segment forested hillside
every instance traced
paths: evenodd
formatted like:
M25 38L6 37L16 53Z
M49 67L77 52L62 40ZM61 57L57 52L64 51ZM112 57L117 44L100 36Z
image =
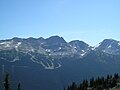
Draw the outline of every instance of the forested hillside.
M89 81L87 80L83 80L83 82L78 85L78 84L74 82L66 88L63 89L66 90L120 90L120 76L117 74L112 75L114 76L110 75L107 75L107 77L98 77L96 78L92 77Z

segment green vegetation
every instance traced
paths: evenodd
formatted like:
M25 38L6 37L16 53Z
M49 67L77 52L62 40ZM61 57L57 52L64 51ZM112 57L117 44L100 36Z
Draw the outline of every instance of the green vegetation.
M109 89L113 90L117 90L113 88L119 88L120 89L119 81L120 77L118 74L114 74L114 76L110 75L109 76L108 74L106 78L102 77L95 78L97 79L91 78L88 82L87 80L83 80L83 82L78 85L74 82L73 81L72 85L69 86L65 89L64 87L64 90L109 90Z

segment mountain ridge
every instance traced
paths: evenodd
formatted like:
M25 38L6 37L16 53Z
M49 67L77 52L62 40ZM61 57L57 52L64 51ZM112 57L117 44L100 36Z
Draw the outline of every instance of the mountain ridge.
M42 37L33 38L35 37L30 37L26 38L18 37L8 38L10 39L6 38L8 39L1 39L0 41L8 41L12 39L18 39L25 40L30 39L43 40L48 39L52 37L58 37L64 39L63 37L56 35L52 36L46 38ZM99 42L103 42L105 40L109 40L120 41L115 39L109 38L105 38L107 39L103 39L103 40ZM65 39L65 42L70 43L68 42L75 41L82 41L85 42L82 40L76 40L66 41ZM94 47L99 44L99 43L95 45L90 45L90 46ZM86 41L85 43L87 43ZM89 45L89 44L88 43L88 45Z
M59 90L63 89L63 87L68 85L69 84L74 81L79 82L85 79L98 76L98 75L101 76L112 73L120 73L119 69L120 67L120 48L119 41L108 39L106 39L99 43L98 47L93 47L82 41L76 40L70 41L72 42L67 42L62 38L58 36L52 36L54 37L47 38L45 39L41 37L39 38L32 38L32 37L24 39L22 38L15 38L7 40L0 40L0 79L1 81L4 74L4 72L8 71L14 77L14 81L19 81L23 82L24 88L24 90L38 90L38 88L42 90L50 90L48 89L55 90ZM34 79L29 79L32 78Z
M68 42L65 41L64 38L57 36L52 36L50 37L45 39L41 37L40 38L36 38L30 37L26 39L14 37L14 38L6 40L0 40L0 50L1 56L0 58L6 58L6 52L8 56L7 57L9 56L9 61L11 62L15 62L21 60L20 57L22 56L19 56L21 53L29 57L32 62L42 65L45 69L53 69L58 68L62 66L59 60L59 59L66 58L74 58L79 59L83 58L90 55L88 54L94 52L95 52L95 56L97 52L100 56L102 54L103 56L106 55L110 56L115 55L120 55L120 41L118 41L111 39L106 39L99 43L100 44L96 47L93 47L89 45L83 41L75 40ZM15 54L11 56L11 53ZM38 60L42 58L45 58L41 60ZM97 58L98 56L98 55L96 56ZM102 61L101 59L100 61Z

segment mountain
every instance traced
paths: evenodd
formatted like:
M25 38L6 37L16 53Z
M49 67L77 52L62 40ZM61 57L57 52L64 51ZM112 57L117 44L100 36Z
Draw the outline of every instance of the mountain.
M120 41L118 41L111 39L107 39L103 40L100 44L99 42L99 46L95 49L98 50L103 51L103 52L111 54L116 54L114 55L118 54L119 56L120 52Z
M73 47L76 51L76 52L80 54L82 56L83 56L91 50L91 46L90 46L84 42L83 41L75 40L68 43L72 46L70 47Z
M31 37L27 39L15 38L7 40L4 40L0 41L0 53L1 57L0 58L3 59L9 60L11 62L15 62L19 60L21 60L21 54L25 55L30 57L30 61L31 60L36 63L41 64L44 68L48 69L52 69L47 67L50 67L55 68L54 65L53 67L55 61L54 60L54 59L58 59L58 60L63 57L72 57L77 56L78 58L83 56L88 52L89 52L91 47L87 44L81 41L72 41L69 43L68 43L61 37L57 36L53 36L51 37L46 39L42 38L37 38L39 39L33 38ZM61 66L59 62L58 65L56 68L57 68ZM46 62L44 62L46 61L40 58L43 58L47 60ZM51 59L48 58L53 58Z
M120 73L119 69L120 67L120 42L112 39L106 39L99 43L98 47L93 47L82 41L76 40L75 40L68 42L65 41L64 38L57 36L52 36L50 37L45 39L41 37L39 38L32 38L34 37L26 38L17 38L17 37L10 39L4 40L0 40L0 79L2 82L5 71L9 72L12 77L12 80L15 82L11 85L16 85L16 84L19 80L23 85L23 89L26 90L38 90L36 89L43 90L50 90L48 89L55 90L61 90L66 86L72 82L74 81L78 82L83 80L84 79L88 79L92 77L92 76L96 77L99 75L103 76L107 74L118 73Z

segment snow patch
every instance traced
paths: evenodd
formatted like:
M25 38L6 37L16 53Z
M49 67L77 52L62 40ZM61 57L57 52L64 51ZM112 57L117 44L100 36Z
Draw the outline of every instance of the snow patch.
M51 52L51 50L49 49L44 50L47 52Z
M111 44L107 47L110 48L112 47Z
M82 50L80 51L84 52L86 51Z
M51 56L51 54L47 54L50 56Z
M78 47L73 47L76 49Z
M8 42L4 41L6 42L1 42L0 45L6 44L10 44L11 42L6 41Z
M81 56L83 56L87 53L82 53Z
M21 44L21 42L18 42L15 47L18 52L18 48Z
M93 50L94 50L97 48L95 47L90 48Z
M11 43L12 45L12 41L4 41L6 42L1 42L0 45L4 45L2 46L6 48L10 47Z
M18 44L18 46L21 45L21 42L18 42L17 46Z
M34 52L34 49L32 47L31 51Z
M59 51L60 50L63 48L59 47Z
M120 47L120 42L118 44Z

